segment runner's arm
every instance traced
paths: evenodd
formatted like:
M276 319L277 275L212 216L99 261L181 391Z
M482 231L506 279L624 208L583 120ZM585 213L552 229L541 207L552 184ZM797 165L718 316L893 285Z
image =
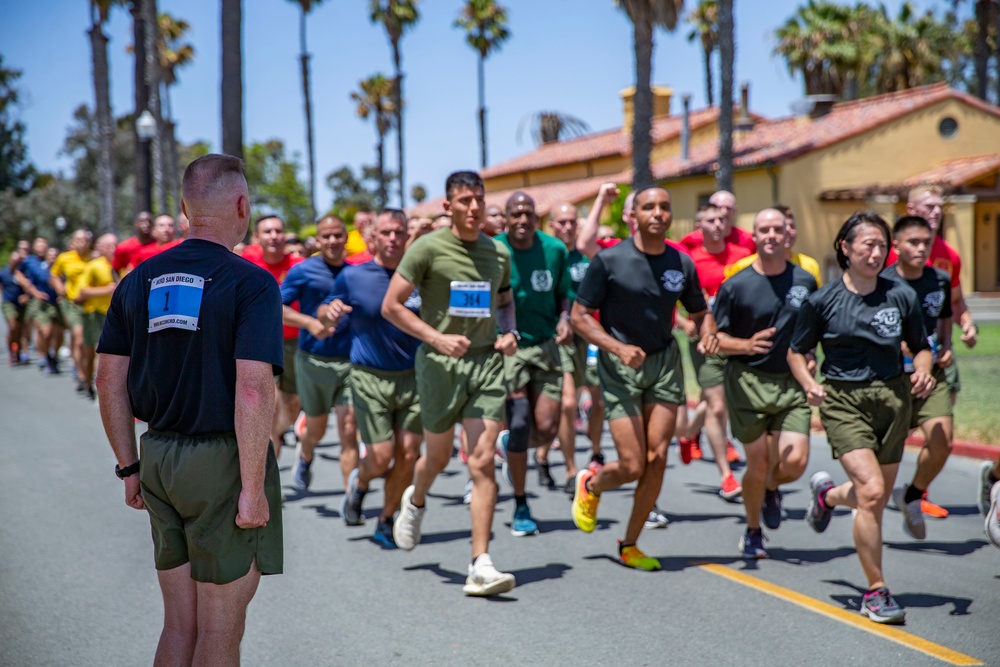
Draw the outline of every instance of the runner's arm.
M825 397L825 391L822 385L817 382L808 367L808 362L805 355L795 352L790 347L786 356L789 368L793 376L803 389L806 395L808 403L813 406L819 406Z
M632 368L638 368L645 359L645 353L641 348L621 342L609 334L593 315L597 309L587 308L577 301L572 305L571 320L575 332L587 342L596 346L604 352L618 356L621 361Z
M952 296L953 322L959 326L962 332L961 340L967 347L972 348L976 345L978 334L978 327L975 323L972 315L968 308L961 286L953 287Z
M238 503L237 525L242 528L251 528L266 525L269 518L269 510L264 490L267 455L270 448L269 439L275 399L272 364L256 360L236 359L236 372L235 428L239 453L240 475L242 487Z
M65 283L55 274L53 272L49 277L49 283L52 288L56 293L59 297L65 297L66 293Z
M282 324L307 330L312 335L316 338L321 340L326 338L333 334L335 328L326 326L323 322L316 318L297 311L286 305L282 305Z
M127 389L127 381L130 362L130 357L101 353L96 380L100 400L99 405L102 422L119 467L123 469L139 460L135 435L135 424ZM124 479L126 504L137 510L145 509L140 490L138 475L132 475Z
M771 349L773 344L771 339L776 332L774 326L755 333L750 339L736 338L722 331L718 331L719 347L719 352L728 355L757 355L764 354Z
M605 206L614 201L619 193L617 186L613 183L606 183L601 186L593 207L583 225L578 228L576 246L577 250L590 259L599 251L600 247L597 243L597 237L601 215Z

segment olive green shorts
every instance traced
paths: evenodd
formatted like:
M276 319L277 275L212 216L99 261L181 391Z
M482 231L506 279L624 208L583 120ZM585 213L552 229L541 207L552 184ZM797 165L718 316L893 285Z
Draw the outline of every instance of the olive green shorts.
M625 365L616 355L600 352L598 359L598 373L606 407L606 418L610 421L618 418L641 416L643 405L658 403L683 404L685 400L683 371L677 346L672 345L664 350L648 354L639 369L633 369Z
M927 421L936 418L953 417L953 407L950 387L946 377L946 370L935 366L933 376L937 383L931 394L925 398L912 397L912 408L909 428L915 428Z
M725 367L725 380L724 384L732 434L743 443L752 443L766 433L776 433L781 431L809 434L811 410L801 387L790 373L778 374L762 372L740 362L729 360Z
M379 443L391 440L395 429L400 429L422 436L422 426L419 397L417 392L415 370L385 371L356 365L351 372L351 392L358 432L365 443Z
M596 364L588 365L587 351L589 346L582 338L576 337L573 343L568 345L559 345L560 354L564 373L572 373L575 388L597 386L599 382L597 375Z
M484 419L500 422L505 419L505 400L507 395L502 355L491 347L471 349L460 359L446 357L424 343L418 349L415 361L415 368L424 430L433 433L443 433L463 419Z
M241 489L239 450L235 434L207 434L203 436L189 436L148 430L140 439L140 482L143 499L150 517L156 570L169 570L190 562L192 580L223 585L235 581L248 573L255 559L259 571L264 574L280 574L283 569L283 549L280 478L273 448L268 445L264 485L270 515L265 527L241 530L235 523Z
M820 407L820 416L835 459L854 449L870 449L875 452L878 462L883 465L899 463L902 458L905 439L908 433L911 413L910 386L907 374L903 374L889 381L853 382L840 382L826 380L825 384L826 396Z
M32 299L28 307L27 316L29 319L41 325L53 324L59 326L63 326L63 321L62 316L57 306L50 302L37 299Z
M82 306L75 303L64 297L59 303L59 310L66 327L70 328L83 327L83 311Z
M300 398L303 412L309 417L319 417L327 414L336 406L351 405L351 377L352 365L348 359L317 356L298 350L293 358L296 369L297 392Z
M561 401L563 373L563 364L560 352L560 346L550 339L539 344L526 347L519 347L514 355L503 357L508 393L527 388L532 396L546 396L556 401Z
M99 341L106 315L99 312L93 312L89 313L83 313L83 344L87 347L96 347Z
M958 394L961 390L961 384L957 360L958 359L953 357L953 363L948 368L944 369L945 377L949 390L953 394Z
M297 374L295 366L295 358L298 351L298 338L290 338L283 341L283 359L284 363L283 372L276 377L275 381L280 391L286 394L298 394L297 381Z
M20 305L7 301L2 301L2 310L5 320L15 320L22 323L25 319L26 313L26 306Z
M703 389L722 385L725 381L724 373L726 362L726 356L718 354L705 356L697 350L697 344L693 340L689 346L691 360L699 387Z

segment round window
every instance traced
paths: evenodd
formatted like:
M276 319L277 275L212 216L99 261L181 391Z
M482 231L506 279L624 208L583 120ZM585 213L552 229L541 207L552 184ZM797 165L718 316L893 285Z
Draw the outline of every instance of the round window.
M949 139L954 137L958 131L958 123L953 117L944 117L939 123L938 130L940 135L944 138Z

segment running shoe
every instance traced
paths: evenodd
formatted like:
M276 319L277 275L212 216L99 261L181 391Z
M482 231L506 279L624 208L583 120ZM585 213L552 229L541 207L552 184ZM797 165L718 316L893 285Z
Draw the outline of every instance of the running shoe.
M295 421L293 427L293 433L298 440L301 440L304 436L306 428L306 416L304 412L300 412Z
M700 431L699 435L692 439L691 454L692 460L702 460L704 455L700 443Z
M980 485L977 500L977 505L982 516L986 517L989 513L991 501L991 490L993 486L990 477L991 472L995 464L990 461L984 461L980 464L979 473Z
M926 527L921 509L921 504L920 499L916 499L908 503L904 502L907 485L897 487L893 490L892 495L894 503L903 516L903 528L905 533L909 536L915 539L922 540L926 538Z
M747 529L738 542L738 547L743 559L748 560L766 559L769 556L764 548L763 543L766 539L761 530Z
M605 458L602 452L596 452L592 454L587 467L593 471L597 471L605 465Z
M654 506L644 523L644 527L647 529L665 529L669 524L669 519L658 507Z
M567 478L563 487L563 491L568 495L573 496L575 489L575 475Z
M949 517L949 511L945 508L929 500L927 490L925 490L921 499L921 510L925 516L938 519L943 519Z
M993 545L1000 548L1000 482L996 482L992 487L991 492L991 503L984 525L988 538Z
M415 487L411 485L404 490L401 501L399 514L393 525L393 535L396 545L403 550L410 551L416 547L420 540L420 532L422 519L426 508L418 508L411 503Z
M527 504L516 506L511 525L511 534L516 537L534 535L538 534L539 530L537 524L531 516L530 509Z
M577 527L585 532L593 532L596 526L597 520L596 514L598 505L600 501L600 496L589 492L586 487L586 482L597 474L592 470L586 469L578 472L575 484L575 490L572 508L573 521Z
M740 454L731 441L727 439L726 450L726 455L727 461L731 464L736 464L743 463L743 460Z
M509 431L505 429L499 433L496 443L496 454L502 458L501 470L502 476L506 481L510 488L513 489L513 482L507 458L507 448L509 437Z
M300 457L296 466L293 477L293 483L295 487L302 491L307 491L312 479L311 466L311 462L307 462L302 458Z
M463 504L468 505L471 503L473 487L473 483L470 478L466 483L463 496Z
M874 590L868 591L864 594L860 612L876 623L889 624L903 624L905 620L905 612L892 597L888 588L884 586Z
M362 504L366 492L360 489L358 483L359 469L355 468L350 474L348 480L348 486L340 505L340 513L347 526L359 526L365 524L365 519L362 513Z
M621 563L627 567L647 571L657 571L661 569L661 565L658 559L648 556L635 545L623 546L621 541L618 541L619 549L619 559Z
M684 437L679 437L678 440L681 460L684 465L688 465L692 460L692 456L694 441Z
M829 474L824 471L820 471L813 474L810 479L811 499L807 510L806 519L811 528L818 533L824 532L829 524L832 514L832 509L827 506L824 499L826 492L833 488L834 484Z
M550 489L556 489L556 483L550 472L550 465L548 461L542 461L536 458L535 457L536 468L537 466L538 482L540 487Z
M731 472L722 480L719 495L727 501L733 501L740 496L742 492L742 488Z
M509 573L502 573L497 570L488 554L481 554L468 569L468 575L463 590L466 595L483 597L496 595L510 591L515 587L516 583L514 575Z
M783 510L782 505L782 495L779 489L772 490L766 490L762 507L762 520L766 527L772 530L778 529L781 523Z
M391 517L387 520L382 520L378 521L372 540L384 549L388 549L392 550L397 548L393 535L393 520Z
M467 466L468 462L468 455L464 446L461 441L459 441L458 450L459 456L462 464Z

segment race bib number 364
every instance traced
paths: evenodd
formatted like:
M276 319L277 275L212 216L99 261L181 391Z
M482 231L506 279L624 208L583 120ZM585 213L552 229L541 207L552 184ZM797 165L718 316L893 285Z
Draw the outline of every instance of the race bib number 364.
M148 332L155 332L170 328L176 328L194 331L198 329L198 322L205 282L204 278L189 274L177 273L160 276L152 280L148 302L149 323Z
M448 314L453 317L484 318L491 316L490 300L491 296L491 284L487 281L476 281L470 282L452 281L450 285L450 293Z

